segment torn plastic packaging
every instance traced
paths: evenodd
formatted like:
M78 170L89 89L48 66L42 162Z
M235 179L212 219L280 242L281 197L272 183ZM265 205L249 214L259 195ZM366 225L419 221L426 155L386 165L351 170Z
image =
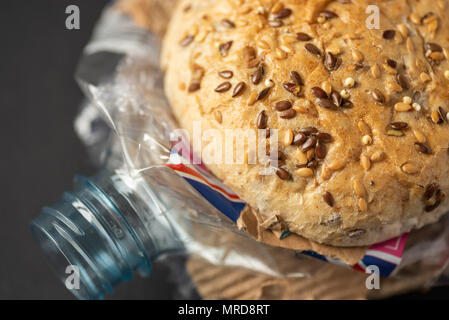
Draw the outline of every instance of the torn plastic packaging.
M304 267L300 261L309 258L292 250L276 248L259 243L237 228L236 221L245 204L229 189L207 172L206 168L184 164L171 147L170 136L177 126L164 95L158 53L160 40L146 30L137 28L131 20L112 8L107 8L98 24L92 40L85 49L77 74L77 80L89 100L75 123L76 130L87 146L94 161L104 168L92 178L77 176L75 190L64 194L61 201L53 206L44 208L40 216L31 223L32 232L64 283L67 279L66 269L70 264L79 270L80 287L69 287L76 296L83 299L98 299L111 292L116 285L131 278L133 274L150 275L152 261L173 252L183 252L198 256L216 265L240 267L278 277L308 277L319 271ZM388 272L392 276L405 279L415 273L429 273L427 286L442 282L449 258L449 234L447 218L409 238L402 255ZM298 256L298 266L286 268L279 259L279 254ZM336 263L340 262L317 255L322 259Z

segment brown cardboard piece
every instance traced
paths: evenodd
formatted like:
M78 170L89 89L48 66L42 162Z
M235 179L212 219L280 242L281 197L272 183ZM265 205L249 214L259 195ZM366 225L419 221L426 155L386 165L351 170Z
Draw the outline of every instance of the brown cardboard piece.
M264 300L304 300L308 299L323 300L336 299L340 300L371 299L381 299L421 288L432 278L432 272L417 274L409 278L399 279L382 278L380 282L380 289L367 289L365 282L369 275L315 259L301 260L290 260L297 267L301 266L301 269L317 269L314 275L305 277L291 277L279 278L239 268L219 266L213 265L199 258L193 257L187 261L187 269L200 295L206 299L235 299Z
M200 295L206 299L239 299L262 300L271 299L276 300L295 299L366 299L367 290L364 286L364 275L330 264L321 265L319 260L307 260L311 267L315 267L320 270L313 277L295 278L277 278L243 269L212 265L198 258L190 258L187 264L188 271Z

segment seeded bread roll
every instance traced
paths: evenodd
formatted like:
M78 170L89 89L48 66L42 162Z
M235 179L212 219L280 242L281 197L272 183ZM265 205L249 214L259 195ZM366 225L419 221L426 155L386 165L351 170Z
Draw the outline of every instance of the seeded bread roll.
M209 168L261 215L267 228L281 228L317 242L337 246L357 246L373 244L434 222L447 211L449 205L445 197L449 189L449 127L447 117L449 106L449 6L447 1L415 0L368 1L286 0L181 0L174 13L164 41L163 54L166 94L181 125L192 135L195 120L201 122L202 130L215 129L224 134L226 129L252 129L263 128L279 130L279 165L274 175L261 175L261 170L272 162L261 159L257 164L208 164ZM216 142L203 140L203 149L212 148ZM371 28L376 26L376 8L380 9L379 29ZM252 155L254 146L250 144L245 153Z

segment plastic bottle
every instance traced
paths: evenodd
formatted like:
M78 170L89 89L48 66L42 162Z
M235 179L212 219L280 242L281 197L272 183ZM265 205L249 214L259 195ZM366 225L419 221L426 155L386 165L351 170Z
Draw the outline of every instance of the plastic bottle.
M91 178L77 176L75 191L65 193L60 201L53 206L44 208L40 216L31 223L32 233L61 279L65 283L69 275L66 271L68 266L75 266L79 272L79 287L67 286L79 299L102 299L106 293L112 293L115 286L121 282L130 280L134 271L145 277L151 273L151 261L166 253L184 250L183 244L169 219L175 215L169 210L174 210L167 201L152 191L149 185L140 178L131 178L121 170L113 171L105 170Z

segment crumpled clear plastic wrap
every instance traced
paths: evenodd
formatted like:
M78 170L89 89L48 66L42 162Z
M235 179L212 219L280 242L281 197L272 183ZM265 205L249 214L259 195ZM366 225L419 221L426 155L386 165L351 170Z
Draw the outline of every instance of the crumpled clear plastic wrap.
M127 169L131 176L137 174L141 176L153 186L157 185L157 191L172 199L173 203L191 224L186 235L191 243L191 253L200 255L211 263L232 266L239 266L279 277L291 276L296 277L311 276L318 271L315 264L313 269L302 262L312 258L296 254L291 250L269 247L250 238L237 228L233 222L222 214L178 175L165 166L170 156L170 134L177 126L163 92L163 75L159 67L159 57L160 39L146 30L140 29L127 17L110 6L105 11L95 30L92 40L86 47L76 77L89 101L84 104L75 124L75 128L87 147L95 163L115 168L121 166ZM401 262L391 277L411 281L419 277L425 277L424 285L429 286L447 283L449 272L447 266L449 259L449 218L445 217L438 223L412 233L409 237ZM296 262L293 267L282 262L292 259Z

